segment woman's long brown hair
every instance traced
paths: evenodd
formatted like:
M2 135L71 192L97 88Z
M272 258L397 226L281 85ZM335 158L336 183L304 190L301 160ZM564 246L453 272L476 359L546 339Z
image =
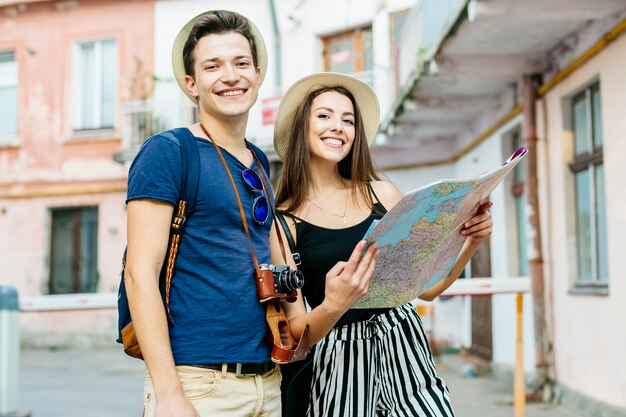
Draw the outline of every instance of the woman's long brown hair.
M347 156L339 162L338 167L340 176L351 181L352 194L355 201L359 192L365 197L368 207L373 208L373 202L368 187L368 182L374 180L380 180L375 170L369 150L361 113L359 107L350 91L340 86L322 88L312 92L298 107L288 142L289 143L280 177L276 199L276 207L282 207L285 212L292 212L298 209L305 201L311 185L310 162L310 152L308 140L309 119L313 100L322 93L334 91L347 97L351 100L355 113L355 138L351 149Z

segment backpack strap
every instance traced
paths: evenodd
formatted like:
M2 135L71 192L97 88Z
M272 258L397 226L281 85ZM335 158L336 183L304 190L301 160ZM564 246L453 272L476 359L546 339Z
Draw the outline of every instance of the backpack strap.
M172 219L171 225L166 267L162 270L166 310L169 323L173 325L169 303L171 284L175 265L180 245L180 241L184 230L187 218L195 211L200 172L200 168L199 153L196 142L188 128L178 128L172 130L180 145L181 167L181 187L178 204Z
M283 230L287 240L294 261L296 265L301 265L301 259L300 255L296 250L294 239L290 229L284 217L284 213L276 211L275 213L278 220Z
M188 128L176 128L171 131L180 144L181 158L181 181L180 200L186 201L188 206L188 215L191 215L195 210L200 173L200 166L199 153L196 141Z

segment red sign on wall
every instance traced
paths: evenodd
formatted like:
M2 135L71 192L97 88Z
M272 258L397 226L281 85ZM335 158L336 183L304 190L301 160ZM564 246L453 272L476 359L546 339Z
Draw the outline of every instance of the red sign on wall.
M263 125L271 125L275 123L276 114L279 106L280 100L282 99L282 95L278 96L262 99L262 109Z

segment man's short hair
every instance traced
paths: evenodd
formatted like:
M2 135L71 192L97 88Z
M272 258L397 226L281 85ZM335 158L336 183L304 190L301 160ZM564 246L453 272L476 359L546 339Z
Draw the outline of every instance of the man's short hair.
M240 34L249 41L254 66L258 67L256 43L251 31L249 20L245 17L235 12L223 10L216 10L207 13L200 17L191 30L185 43L183 50L183 60L186 75L195 76L194 65L195 61L194 50L199 40L203 37L212 34L219 34L232 32Z

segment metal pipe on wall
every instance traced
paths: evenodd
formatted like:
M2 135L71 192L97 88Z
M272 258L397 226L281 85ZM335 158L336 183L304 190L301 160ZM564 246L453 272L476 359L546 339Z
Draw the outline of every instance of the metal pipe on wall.
M548 354L546 332L546 314L543 265L544 267L540 223L540 216L538 196L538 174L536 120L536 110L538 77L533 75L524 75L523 80L523 105L522 136L524 145L528 150L528 186L526 192L529 211L529 237L531 241L529 245L528 258L532 288L534 312L534 321L536 364L537 375L532 387L534 391L542 390L548 382Z
M282 91L282 80L281 57L281 48L280 33L276 11L275 0L268 0L269 5L272 24L273 31L274 45L274 62L275 86L276 92L281 93Z

